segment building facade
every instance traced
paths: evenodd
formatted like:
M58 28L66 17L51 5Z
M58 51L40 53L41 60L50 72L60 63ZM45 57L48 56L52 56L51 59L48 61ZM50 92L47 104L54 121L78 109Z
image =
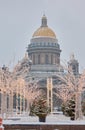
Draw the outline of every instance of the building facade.
M39 73L42 73L42 77L48 77L50 73L51 77L54 73L59 72L63 72L63 69L61 65L60 64L60 57L61 51L59 43L58 45L58 40L56 36L56 35L53 30L48 27L47 23L47 19L45 15L44 14L41 20L41 26L34 32L32 37L30 41L30 45L29 43L27 51L28 52L28 56L32 61L31 69L31 73L35 75L35 72L37 75L37 72L39 77Z
M47 64L52 65L56 65L54 64L60 65L60 51L61 53L60 47L58 43L58 41L55 34L47 25L47 18L44 16L43 15L40 28L35 31L32 37L31 42L28 47L28 54L31 59L33 63L33 65L45 65L43 64L49 65Z

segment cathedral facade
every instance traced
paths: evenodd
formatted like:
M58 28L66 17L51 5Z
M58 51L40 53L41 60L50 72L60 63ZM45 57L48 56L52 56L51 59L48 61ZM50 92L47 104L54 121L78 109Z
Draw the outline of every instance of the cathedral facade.
M34 32L31 39L26 51L27 51L24 58L20 61L18 63L15 67L16 76L20 76L21 75L27 82L31 80L30 79L42 81L40 84L42 86L41 84L43 84L44 87L46 87L46 80L51 77L53 79L53 83L55 78L55 85L57 82L58 84L57 77L58 74L63 75L65 74L63 66L61 64L61 60L60 55L61 57L61 51L62 53L60 46L58 42L58 38L57 38L55 33L52 29L48 27L47 20L46 16L44 14L43 17L41 19L41 26L35 31ZM73 70L74 75L79 75L79 64L77 60L75 59L74 54L72 54L69 61L68 60L67 66L72 72Z
M31 73L35 75L35 72L37 75L37 72L39 77L40 75L38 74L42 73L42 77L46 77L51 76L55 73L58 72L63 72L62 66L60 64L60 56L61 52L60 45L58 43L58 38L57 40L56 35L53 30L48 27L47 23L47 19L45 15L44 14L41 20L41 26L34 32L32 37L30 41L30 45L29 43L27 51L28 53L28 57L30 58L32 62L31 69Z
M39 77L43 78L52 77L56 75L56 73L64 74L64 70L62 66L61 67L60 59L61 51L60 46L58 42L58 40L55 33L52 29L48 27L47 20L46 16L44 14L41 20L41 26L34 32L30 41L30 45L29 43L28 48L27 50L29 59L31 59L32 62L30 72L31 75L35 77L33 78L38 77L39 79ZM78 68L78 62L79 61L75 60L74 55L72 55L70 61L68 63L68 67L72 69L75 73L76 74L78 74L79 69Z
M24 85L24 83L23 78L28 84L30 83L33 87L33 82L34 84L37 78L38 80L37 85L39 88L40 89L44 90L43 93L48 94L45 96L49 95L49 90L55 89L55 85L58 85L59 81L61 83L60 79L57 76L57 74L63 75L63 76L65 75L64 70L61 64L60 59L61 51L60 46L57 39L56 35L53 30L49 28L47 23L47 19L45 15L44 14L41 20L41 25L33 34L29 44L28 43L27 53L26 53L24 58L20 61L18 63L15 67L13 73L9 72L8 68L4 66L1 68L0 69L0 81L2 84L1 84L0 103L0 113L6 113L11 111L11 113L13 112L13 108L16 109L16 113L19 109L21 113L22 107L24 112L25 111L25 107L28 108L28 104L26 107L25 104L25 99L23 105L24 106L20 105L22 99L21 97L20 99L20 94L22 98L22 92L23 93L28 92L28 87L23 89ZM74 74L75 75L79 75L79 65L78 61L74 58L74 55L72 55L68 63L68 69L72 70ZM53 98L53 106L60 106L60 100L57 98L53 97L51 97L51 99ZM49 84L48 80L46 79L50 78L52 82L50 82ZM10 87L11 85L13 88L12 90ZM9 102L8 105L7 107L7 102ZM18 82L15 81L18 79ZM50 83L51 83L53 84L50 85ZM51 86L53 87L48 87ZM12 81L13 79L13 83ZM7 89L6 87L7 85ZM25 90L26 88L26 92ZM9 98L8 96L9 94Z

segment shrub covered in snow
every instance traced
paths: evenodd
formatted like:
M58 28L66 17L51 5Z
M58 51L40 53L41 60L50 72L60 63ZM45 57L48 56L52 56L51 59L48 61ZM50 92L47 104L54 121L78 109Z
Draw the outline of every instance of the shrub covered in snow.
M71 120L74 120L75 118L75 98L73 97L74 98L70 99L67 103L62 105L62 110L65 115L71 117Z
M40 114L42 117L43 114L47 115L50 111L50 110L47 104L47 100L46 99L42 97L40 99L39 97L35 99L32 104L30 108L30 110L31 114L39 116Z

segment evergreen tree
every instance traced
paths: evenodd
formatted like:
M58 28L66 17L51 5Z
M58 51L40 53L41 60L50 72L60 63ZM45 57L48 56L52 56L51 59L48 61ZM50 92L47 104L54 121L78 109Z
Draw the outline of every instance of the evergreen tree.
M62 110L65 115L70 117L72 121L73 120L75 119L75 98L74 97L72 98L68 101L67 102L67 103L62 105Z
M34 100L31 107L30 108L30 112L35 115L39 115L46 114L47 115L50 111L50 110L47 104L47 100L45 98L41 97L42 98L38 98Z

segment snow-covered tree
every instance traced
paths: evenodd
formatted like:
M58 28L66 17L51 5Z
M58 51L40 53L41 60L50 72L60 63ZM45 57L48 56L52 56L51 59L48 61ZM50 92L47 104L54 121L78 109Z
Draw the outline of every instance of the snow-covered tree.
M81 94L85 86L85 71L84 71L79 75L77 75L75 76L72 71L67 69L68 72L63 75L57 74L57 75L60 79L61 80L61 84L56 86L57 93L55 94L57 95L65 102L69 100L70 99L75 95L75 119L81 119L82 117L81 102Z
M67 104L63 104L62 106L62 110L64 114L64 115L69 116L70 116L70 119L73 120L75 119L75 96L74 96L65 103Z
M45 119L48 113L50 113L50 108L48 106L47 101L45 97L41 95L41 96L35 99L32 104L30 108L31 115L32 114L33 114L39 117L39 121L45 122Z

